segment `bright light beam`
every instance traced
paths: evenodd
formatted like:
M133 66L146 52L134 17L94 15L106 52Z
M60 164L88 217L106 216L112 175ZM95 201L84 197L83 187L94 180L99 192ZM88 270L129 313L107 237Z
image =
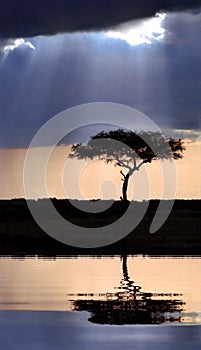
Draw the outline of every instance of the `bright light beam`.
M157 41L159 41L163 39L165 35L165 30L162 26L162 24L167 14L163 13L156 13L155 17L152 18L144 21L137 24L136 23L132 25L130 24L124 25L120 27L117 27L116 30L112 30L105 33L107 36L113 38L123 40L129 44L133 46L135 46L143 44L147 44L149 45Z
M19 39L15 39L14 42L4 47L4 52L7 53L16 49L19 47L27 47L34 50L35 48L35 46L29 41L25 41L25 39L21 38L17 38Z

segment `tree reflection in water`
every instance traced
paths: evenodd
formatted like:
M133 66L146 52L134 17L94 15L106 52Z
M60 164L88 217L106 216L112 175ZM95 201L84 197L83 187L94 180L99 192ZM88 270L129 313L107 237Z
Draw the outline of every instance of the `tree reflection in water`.
M181 322L181 313L183 309L184 302L178 298L182 296L182 294L170 293L159 293L145 292L141 291L141 287L134 284L134 282L129 278L127 264L127 255L121 256L123 275L119 287L114 289L118 290L114 293L103 293L97 294L93 293L89 294L67 294L68 298L71 302L71 307L73 311L87 311L91 313L90 322L101 324L121 325L126 324L159 324L167 322Z

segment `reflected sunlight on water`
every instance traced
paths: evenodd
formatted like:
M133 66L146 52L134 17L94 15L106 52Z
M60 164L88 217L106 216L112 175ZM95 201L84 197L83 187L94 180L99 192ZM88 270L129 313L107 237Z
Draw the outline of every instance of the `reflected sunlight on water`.
M8 257L0 257L1 284L0 293L0 310L23 310L80 311L85 310L91 313L90 321L97 323L124 324L129 323L155 323L174 322L196 324L201 323L201 292L200 275L201 269L200 258L185 257L181 258L145 257L137 256L93 257L81 256L83 257L54 258L56 259L30 258L20 259Z

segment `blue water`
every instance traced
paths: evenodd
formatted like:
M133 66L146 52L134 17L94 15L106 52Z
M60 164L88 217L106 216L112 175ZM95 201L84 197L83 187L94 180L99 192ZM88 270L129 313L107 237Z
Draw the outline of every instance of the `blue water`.
M77 313L68 312L14 311L0 311L0 349L5 350L86 350L110 350L114 349L119 350L123 349L128 350L134 349L139 350L196 350L200 349L201 343L201 326L166 326L158 325L112 326L92 324L87 321L89 316L87 312Z

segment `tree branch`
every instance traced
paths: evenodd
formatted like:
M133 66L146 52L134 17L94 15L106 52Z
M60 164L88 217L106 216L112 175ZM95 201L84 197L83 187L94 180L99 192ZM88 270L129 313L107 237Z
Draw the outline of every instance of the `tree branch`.
M123 177L122 181L124 181L125 177L126 177L122 170L120 172Z
M127 164L126 164L118 158L117 157L117 161L116 165L126 168L130 171L132 168Z
M134 164L134 168L136 168L136 159L137 158L133 157Z
M144 160L140 163L139 164L136 168L136 170L140 170L138 169L145 163Z

